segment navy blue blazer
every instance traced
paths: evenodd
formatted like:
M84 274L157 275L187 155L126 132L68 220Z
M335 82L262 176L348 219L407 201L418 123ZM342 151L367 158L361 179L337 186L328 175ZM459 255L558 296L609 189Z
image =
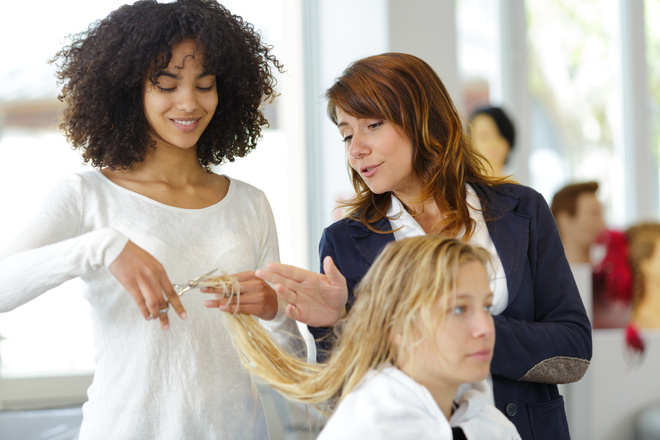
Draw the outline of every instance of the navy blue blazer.
M496 342L491 368L496 406L515 424L523 439L553 440L570 438L563 401L556 384L578 381L586 371L592 354L591 326L567 260L554 219L545 199L536 191L523 185L505 184L492 187L471 184L481 201L489 233L504 267L508 290L508 305L500 315L495 316ZM394 239L393 234L376 234L361 223L350 219L342 219L325 229L320 242L321 261L329 254L346 279L349 291L348 309L354 302L353 290L386 244ZM331 347L331 329L309 327L315 338L320 359ZM379 230L391 230L388 219L383 219L372 226Z

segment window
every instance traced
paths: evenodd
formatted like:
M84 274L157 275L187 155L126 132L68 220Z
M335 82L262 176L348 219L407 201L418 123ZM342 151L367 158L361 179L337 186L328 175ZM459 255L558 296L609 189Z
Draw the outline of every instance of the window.
M621 118L621 89L618 5L616 0L574 2L566 1L548 2L532 0L526 2L528 19L529 63L529 89L532 111L531 120L532 128L530 164L531 185L543 193L549 201L555 191L569 181L597 180L600 184L599 197L603 202L608 218L612 218L614 199L624 197L618 190L623 185L613 176L620 175L622 170L618 169L615 143L620 136Z

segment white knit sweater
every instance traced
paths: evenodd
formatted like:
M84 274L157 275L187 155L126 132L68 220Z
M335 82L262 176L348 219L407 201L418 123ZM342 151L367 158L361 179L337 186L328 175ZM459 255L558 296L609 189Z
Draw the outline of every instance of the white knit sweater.
M204 307L205 295L194 289L181 297L189 319L181 321L175 313L170 313L170 331L162 331L158 321L145 321L131 296L110 273L107 268L121 252L129 239L150 253L163 264L171 281L182 283L219 266L227 273L254 270L279 259L275 223L266 197L261 191L243 182L231 179L228 193L221 202L203 209L183 209L165 205L114 184L98 171L88 171L74 175L55 186L38 211L33 221L0 254L0 312L9 311L69 279L80 277L85 283L84 297L90 302L96 349L96 373L83 409L84 419L79 439L173 439L268 439L263 408L250 378L243 370L223 324L224 312ZM263 323L290 350L301 350L304 346L295 323L285 316L282 305L276 319Z

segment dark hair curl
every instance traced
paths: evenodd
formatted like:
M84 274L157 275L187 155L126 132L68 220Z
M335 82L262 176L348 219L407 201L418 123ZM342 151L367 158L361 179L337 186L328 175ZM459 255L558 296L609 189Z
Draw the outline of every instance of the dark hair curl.
M270 52L272 47L264 44L254 27L213 0L181 0L171 3L160 4L153 0L140 0L131 5L124 5L90 26L87 31L70 37L73 42L57 53L51 62L57 64L57 78L63 86L59 99L66 103L60 125L73 148L82 149L84 161L96 167L129 168L133 163L142 161L147 151L156 145L148 134L149 126L143 107L143 86L146 76L155 85L158 73L169 65L172 45L187 39L196 40L199 49L204 51L204 70L215 74L219 96L218 105L210 123L198 141L197 147L200 164L206 167L243 156L256 147L263 126L269 124L261 109L262 102L272 100L276 95L274 89L276 81L272 74L271 65L282 72L283 66Z

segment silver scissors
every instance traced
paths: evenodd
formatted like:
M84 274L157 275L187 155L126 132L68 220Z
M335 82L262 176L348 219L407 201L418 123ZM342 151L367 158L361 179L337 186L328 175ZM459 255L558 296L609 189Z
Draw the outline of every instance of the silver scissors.
M186 292L194 288L198 287L200 283L218 270L217 268L201 275L190 281L186 284L171 284L179 297L183 295Z
M186 284L179 284L173 283L172 286L176 293L180 297L186 292L194 288L198 287L200 283L218 270L218 267L206 273L201 275L190 281ZM171 303L167 302L166 307L159 310L159 314L166 314L169 309L170 304ZM149 316L154 318L154 316L150 314Z

